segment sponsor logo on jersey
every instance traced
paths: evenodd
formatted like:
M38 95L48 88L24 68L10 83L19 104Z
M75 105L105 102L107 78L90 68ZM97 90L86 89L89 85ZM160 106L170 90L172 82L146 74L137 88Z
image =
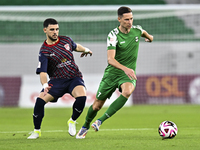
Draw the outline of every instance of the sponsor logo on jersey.
M67 60L68 59L64 58L60 61L62 62L66 62Z
M121 43L120 41L120 44L124 44L125 42L126 41L122 41Z
M57 65L57 68L60 68L71 65L71 61L65 61L67 62L62 62L62 63Z

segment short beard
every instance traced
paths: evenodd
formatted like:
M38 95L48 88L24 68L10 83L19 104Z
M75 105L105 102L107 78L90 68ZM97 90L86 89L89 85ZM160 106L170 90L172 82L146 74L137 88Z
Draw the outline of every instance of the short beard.
M57 39L58 38L54 39L52 37L48 36L51 41L56 41Z

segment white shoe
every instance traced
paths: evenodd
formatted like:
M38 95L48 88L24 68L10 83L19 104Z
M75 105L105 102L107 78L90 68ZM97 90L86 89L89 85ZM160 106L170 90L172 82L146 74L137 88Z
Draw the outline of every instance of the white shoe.
M36 139L40 137L41 137L41 131L33 131L29 137L26 139Z
M76 139L84 139L88 131L88 129L84 127L82 127L79 131L77 135L76 134Z
M102 123L100 120L96 120L91 126L96 132L100 130L99 129Z
M76 134L76 121L74 121L71 119L69 119L68 122L68 128L69 126L68 132L71 136L75 136Z

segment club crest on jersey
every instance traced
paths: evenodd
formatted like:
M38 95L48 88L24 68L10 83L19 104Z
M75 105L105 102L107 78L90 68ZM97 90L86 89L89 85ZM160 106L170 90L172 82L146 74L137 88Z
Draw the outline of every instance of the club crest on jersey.
M113 42L114 40L114 38L110 38L110 42Z
M64 46L66 50L70 50L70 48L69 44L65 44Z

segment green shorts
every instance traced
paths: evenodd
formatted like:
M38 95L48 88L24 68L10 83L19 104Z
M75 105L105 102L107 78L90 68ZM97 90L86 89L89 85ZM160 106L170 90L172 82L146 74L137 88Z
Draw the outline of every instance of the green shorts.
M136 86L136 80L130 80L128 76L126 74L122 75L106 74L105 73L101 81L97 92L96 97L99 100L106 100L106 99L111 97L114 91L118 88L121 93L121 84L128 82L132 83L134 86L135 88Z

